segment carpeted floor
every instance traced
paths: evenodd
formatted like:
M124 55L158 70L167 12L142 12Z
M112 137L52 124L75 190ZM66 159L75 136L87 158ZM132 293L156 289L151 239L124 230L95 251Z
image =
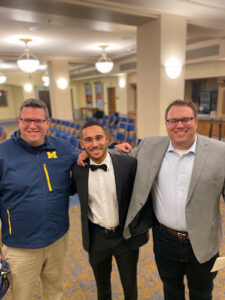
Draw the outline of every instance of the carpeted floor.
M76 199L73 198L71 202L70 213L70 217L71 223L69 235L69 245L65 267L65 294L62 300L96 300L96 289L94 280L91 269L88 262L87 253L83 250L82 245L80 229L80 209ZM153 252L152 249L152 240L151 237L149 243L140 249L140 255L138 267L138 275L139 297L140 300L163 300L162 285L155 265ZM215 281L214 294L214 300L225 300L225 287L224 283L225 277L225 269L219 271L219 273ZM123 295L116 265L113 263L112 281L113 299L123 299ZM38 282L35 292L35 296L34 299L41 299L40 294L40 282ZM225 204L221 203L223 214L223 229L225 226ZM225 255L225 237L221 251L221 255ZM4 300L11 300L10 290Z

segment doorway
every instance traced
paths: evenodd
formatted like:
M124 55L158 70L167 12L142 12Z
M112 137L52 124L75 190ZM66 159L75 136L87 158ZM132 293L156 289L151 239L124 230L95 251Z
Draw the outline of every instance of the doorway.
M114 114L116 111L116 100L115 91L115 87L111 87L107 89L108 103L108 112L109 116L110 114Z
M50 103L50 99L49 90L41 90L43 91L39 91L39 99L43 101L47 106L49 111L49 116L52 117L51 107Z

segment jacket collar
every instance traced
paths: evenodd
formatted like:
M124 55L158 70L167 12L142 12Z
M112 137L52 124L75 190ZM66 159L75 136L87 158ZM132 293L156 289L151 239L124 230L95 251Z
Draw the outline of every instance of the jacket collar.
M32 152L36 152L35 151L34 147L29 144L24 140L20 137L20 130L18 130L14 132L11 137L17 144L24 148L28 151ZM48 135L45 136L44 144L40 146L40 150L38 151L46 150L50 149L49 150L54 148L51 144L50 139Z

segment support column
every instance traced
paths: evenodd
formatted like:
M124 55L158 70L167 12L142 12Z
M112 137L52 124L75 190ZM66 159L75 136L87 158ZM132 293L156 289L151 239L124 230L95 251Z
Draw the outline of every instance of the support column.
M50 89L50 98L52 113L53 118L55 118L65 120L73 120L72 101L70 87L70 78L69 73L68 62L66 61L56 60L58 61L51 61L49 64ZM64 89L60 89L57 85L57 81L59 78L63 78L67 80L68 84L68 87Z
M120 113L122 115L126 116L127 114L127 103L128 91L127 78L127 74L120 74L118 77L118 93L119 101L117 109Z
M144 24L138 28L137 37L137 126L138 130L137 135L141 138L151 135L166 135L164 114L166 108L169 103L176 99L184 99L184 73L186 42L186 30L187 22L185 18L171 15L163 15L161 18ZM166 60L171 57L175 57L182 63L183 67L181 75L176 79L171 79L166 75L164 67Z

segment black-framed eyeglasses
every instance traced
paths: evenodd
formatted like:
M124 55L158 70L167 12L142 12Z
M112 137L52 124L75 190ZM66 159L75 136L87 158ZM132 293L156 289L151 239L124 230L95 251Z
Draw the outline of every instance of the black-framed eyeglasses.
M176 119L167 119L166 121L168 125L168 126L173 127L177 126L179 122L181 122L183 126L187 126L191 124L191 122L196 118L194 117L184 117L186 118Z
M35 125L41 125L45 123L46 121L47 120L37 119L32 119L20 118L21 121L23 125L31 125L33 121Z

